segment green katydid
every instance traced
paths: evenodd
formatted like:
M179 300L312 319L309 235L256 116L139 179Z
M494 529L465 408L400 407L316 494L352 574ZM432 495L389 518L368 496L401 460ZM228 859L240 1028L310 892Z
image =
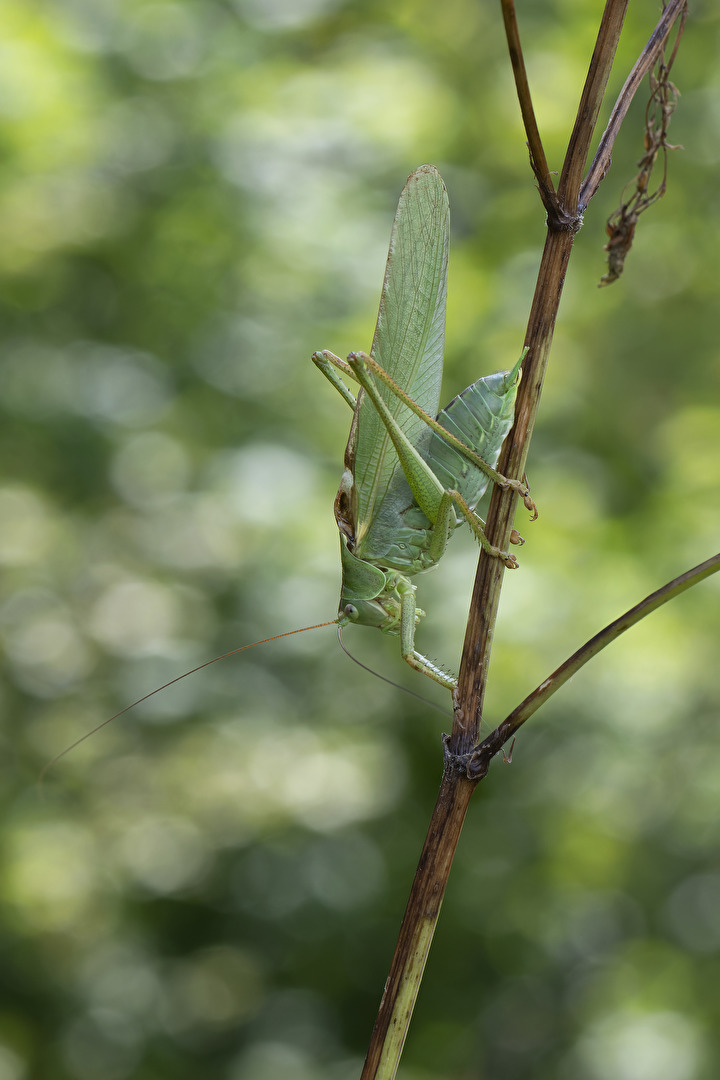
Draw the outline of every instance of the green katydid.
M519 491L527 507L537 515L526 487L497 473L494 468L503 442L512 425L522 355L512 371L485 376L466 389L437 415L443 364L450 210L444 183L435 167L424 164L411 174L400 197L394 221L375 334L370 354L352 353L346 362L326 350L312 358L354 411L345 457L345 468L334 507L341 539L342 585L338 624L359 623L400 635L402 655L412 667L452 690L457 681L414 649L415 626L425 613L417 607L411 576L435 566L443 554L451 531L466 520L482 546L512 569L518 566L515 557L489 544L474 509L490 481ZM339 372L360 384L357 398L346 386Z
M425 613L417 606L411 576L435 566L443 554L451 532L466 519L481 545L511 568L518 566L515 557L490 545L474 509L490 481L519 491L531 512L535 510L527 489L518 480L508 480L493 469L512 421L520 367L527 349L512 370L480 378L437 415L443 362L450 208L443 182L434 166L424 164L411 174L401 195L395 218L371 354L352 353L346 362L326 351L312 357L354 411L345 457L345 469L334 507L341 540L342 584L339 617L323 626L355 622L400 635L402 655L411 666L452 690L457 681L414 649L415 626ZM108 719L57 756L43 771L93 733L144 700L198 670L261 642L255 642L212 659L157 688ZM361 385L357 397L347 388L338 371Z

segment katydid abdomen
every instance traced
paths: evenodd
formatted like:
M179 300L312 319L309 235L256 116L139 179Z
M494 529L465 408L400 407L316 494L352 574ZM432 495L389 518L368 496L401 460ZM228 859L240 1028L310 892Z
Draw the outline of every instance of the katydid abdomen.
M433 523L429 520L417 504L402 469L398 468L390 485L388 496L378 511L377 519L354 553L363 560L412 575L432 568L438 560L430 554ZM492 468L496 466L501 447L512 425L517 387L519 361L513 371L496 373L479 379L454 398L437 416L438 423L448 432L474 451ZM489 477L436 431L431 430L420 453L445 490L457 490L473 511L487 489ZM451 531L466 519L455 513L450 520Z
M514 408L518 384L519 360L512 371L495 373L477 380L451 401L436 418L443 428L473 450L490 466L496 467L502 445L512 426L514 419ZM433 430L425 458L445 488L455 487L474 510L488 486L489 477L479 469L454 446Z

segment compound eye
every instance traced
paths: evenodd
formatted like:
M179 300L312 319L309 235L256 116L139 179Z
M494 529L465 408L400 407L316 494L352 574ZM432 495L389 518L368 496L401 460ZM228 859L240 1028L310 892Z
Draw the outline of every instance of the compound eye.
M359 615L358 609L352 604L347 604L343 610L343 616L351 621L355 621L358 619Z

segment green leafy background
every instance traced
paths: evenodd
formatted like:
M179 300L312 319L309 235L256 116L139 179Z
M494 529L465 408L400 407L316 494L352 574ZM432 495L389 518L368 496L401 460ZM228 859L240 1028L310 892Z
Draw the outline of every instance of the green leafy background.
M349 1080L358 1076L441 771L443 716L358 669L341 653L332 627L274 642L202 671L122 717L52 766L40 797L35 780L53 755L135 698L207 658L266 636L334 617L338 591L338 545L332 510L350 412L309 363L312 350L369 347L395 201L410 170L430 160L446 177L453 220L444 401L482 374L511 366L519 353L544 235L496 4L457 0L382 3L321 0L3 0L0 80L2 283L0 547L3 645L0 871L0 1080L184 1080ZM720 799L719 582L710 580L634 630L581 673L520 734L511 769L497 762L476 795L460 846L400 1074L403 1080L705 1080L720 1069ZM573 254L528 470L542 516L525 531L520 570L506 578L486 715L492 725L593 632L652 590L717 549L720 349L717 332L720 138L720 17L713 3L695 3L673 76L683 94L672 124L668 195L641 221L622 281L600 290L605 224L641 156L645 91L634 105ZM559 168L600 16L600 2L517 3L535 102L551 168ZM477 553L470 538L458 536L437 574L421 579L419 648L456 667ZM362 661L447 707L446 695L405 668L395 640L357 628L345 640ZM658 3L632 3L610 90L614 96L658 16Z

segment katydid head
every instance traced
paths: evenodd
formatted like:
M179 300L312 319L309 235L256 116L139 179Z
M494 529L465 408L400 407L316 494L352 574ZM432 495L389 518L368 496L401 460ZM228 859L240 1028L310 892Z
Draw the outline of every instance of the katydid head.
M392 595L388 596L382 594L374 600L355 599L351 602L344 604L341 608L338 619L338 624L342 627L352 623L359 625L373 627L388 633L397 633L400 620L400 606Z

